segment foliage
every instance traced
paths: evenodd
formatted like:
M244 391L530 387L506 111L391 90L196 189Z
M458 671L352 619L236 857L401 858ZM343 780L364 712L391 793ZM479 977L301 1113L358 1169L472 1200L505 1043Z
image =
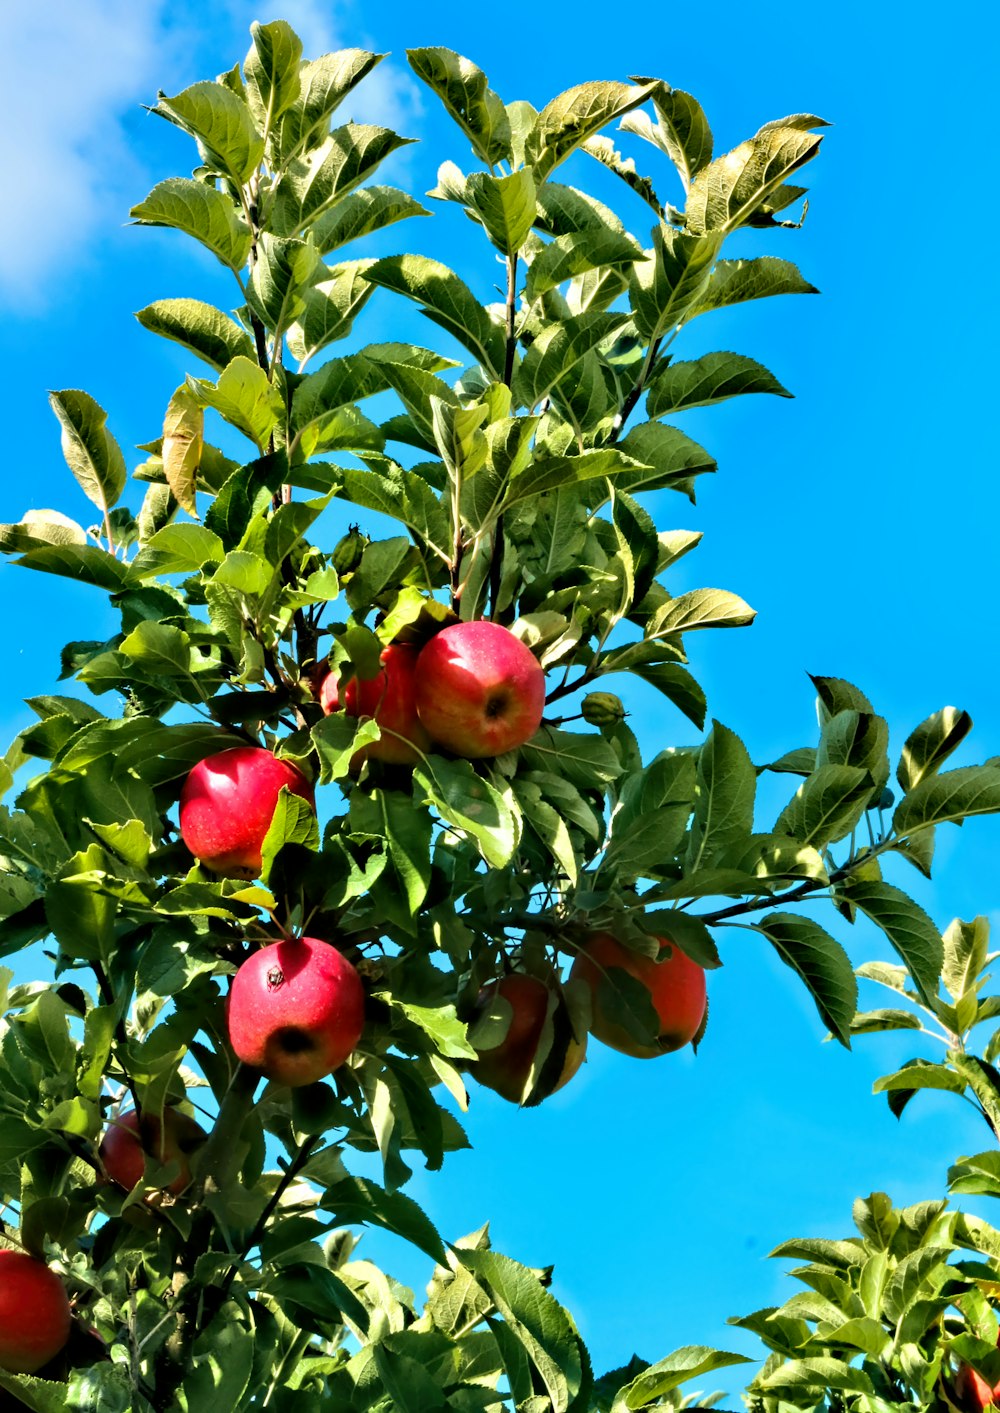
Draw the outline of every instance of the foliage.
M741 394L788 391L749 355L725 351L674 362L673 343L693 318L746 300L813 289L785 259L721 257L735 230L775 231L805 191L789 180L817 153L819 118L793 114L717 158L701 106L657 79L582 84L544 106L502 101L475 64L443 48L410 51L411 67L440 99L472 149L474 171L444 162L431 198L461 206L507 271L504 302L486 302L451 268L427 256L344 257L344 248L427 209L406 192L371 180L407 139L378 126L338 122L337 107L382 57L352 49L307 62L289 25L256 25L244 66L157 102L153 111L196 140L199 167L161 183L131 212L136 223L180 230L209 250L240 285L235 314L192 298L162 297L138 320L201 362L176 390L132 477L102 408L82 390L52 394L67 464L101 519L92 531L49 509L0 528L0 547L24 568L65 576L105 593L121 621L112 638L67 643L60 680L81 685L30 701L38 719L6 753L3 784L26 762L36 770L0 817L0 957L44 940L54 984L3 984L0 1192L17 1219L16 1241L64 1271L79 1317L106 1341L109 1358L61 1362L54 1382L0 1373L0 1384L31 1408L275 1408L361 1410L615 1410L685 1406L680 1387L740 1358L694 1347L596 1379L573 1321L548 1290L549 1277L491 1250L485 1230L448 1245L403 1190L416 1154L432 1169L468 1141L451 1104L466 1108L467 1026L481 985L512 966L557 980L587 934L603 928L652 957L664 932L704 967L719 966L718 928L750 925L799 974L834 1036L849 1045L858 994L848 953L802 904L823 896L850 922L860 913L884 935L928 1005L951 943L882 869L895 858L929 874L936 826L1000 810L1000 767L942 768L971 725L950 707L918 726L903 745L892 799L887 723L855 686L818 677L819 740L762 768L794 779L787 804L761 827L754 812L758 772L737 734L716 721L698 748L669 747L647 762L606 679L636 677L701 728L707 702L686 658L686 633L749 624L754 610L724 588L671 592L665 581L700 535L653 521L668 489L690 499L713 457L663 418ZM529 645L548 675L547 718L523 749L475 764L435 751L411 768L352 760L380 728L316 704L318 675L371 676L387 643L422 643L445 623L489 616ZM291 1092L235 1064L224 1027L225 980L262 940L308 929L357 961L370 998L362 1046L329 1080ZM273 747L321 785L320 822L285 801L274 814L259 881L219 879L194 862L177 835L176 802L187 772L204 757L246 742ZM109 1116L127 1095L145 1110L200 1107L213 1121L189 1191L175 1199L158 1190L175 1175L150 1165L145 1183L125 1194L105 1182L96 1147ZM395 1231L434 1263L424 1303L354 1253L353 1225ZM353 329L371 298L414 301L433 328L434 344L362 343ZM574 153L597 160L645 203L648 238L583 189L558 180ZM913 1253L944 1250L945 1216L897 1216L909 1244L880 1248L887 1290ZM567 1024L547 1027L529 1086L585 1026L578 999L566 992ZM808 1332L804 1307L785 1356L849 1343L841 1327ZM642 1040L651 1018L609 975L608 1006ZM870 1340L904 1309L882 1296L848 1315ZM617 119L659 165L648 178L601 131ZM350 1173L350 1152L381 1157L381 1182ZM779 1371L771 1362L753 1392L770 1399ZM683 208L656 196L677 174Z

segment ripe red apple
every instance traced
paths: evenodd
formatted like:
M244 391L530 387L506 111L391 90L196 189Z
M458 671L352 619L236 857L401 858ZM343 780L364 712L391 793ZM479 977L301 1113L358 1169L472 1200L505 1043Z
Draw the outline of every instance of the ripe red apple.
M352 768L358 768L363 760L370 758L396 764L415 764L431 747L430 737L418 718L415 703L415 672L419 651L415 646L407 644L389 644L380 655L381 668L373 678L352 678L340 693L339 685L329 690L333 704L328 711L322 692L327 690L328 677L321 688L321 703L326 714L342 705L348 715L359 718L374 718L383 733L380 739L363 747L352 759Z
M177 1196L191 1183L190 1155L206 1140L206 1134L192 1117L168 1106L161 1117L156 1113L131 1110L121 1113L108 1127L100 1145L99 1154L109 1177L128 1192L144 1177L147 1156L162 1164L177 1162L180 1170L165 1190Z
M1000 1399L1000 1384L993 1387L970 1365L964 1362L960 1365L955 1382L955 1396L961 1407L969 1413L980 1413L992 1404L997 1404Z
M0 1368L15 1373L35 1373L61 1350L69 1337L71 1321L69 1301L61 1279L44 1263L25 1254L9 1250L0 1250Z
M339 686L339 674L334 671L327 671L319 681L316 691L317 698L325 715L329 715L341 708L343 704L340 699Z
M233 1049L240 1060L263 1071L267 1077L293 1087L315 1082L340 1066L357 1046L364 1024L364 993L358 971L336 948L321 940L307 937L271 943L245 960L233 978L228 1003L228 1028Z
M592 1034L610 1047L637 1058L650 1058L682 1048L695 1037L703 1021L707 1002L704 969L689 958L667 938L660 938L660 957L655 960L628 949L609 933L600 932L588 940L574 962L570 975L586 981L592 992ZM609 1018L602 1007L600 981L613 969L621 969L645 985L660 1022L658 1043L648 1046L637 1040L620 1024Z
M185 844L204 866L214 872L231 876L255 878L261 870L261 846L269 827L283 786L314 805L314 789L293 763L278 758L269 751L257 746L234 747L200 761L189 773L180 795L180 829Z
M416 707L421 721L433 740L458 756L473 759L493 757L523 744L538 730L544 708L545 680L541 666L528 647L507 628L487 620L451 624L430 639L419 654L416 672Z
M478 1051L478 1059L470 1065L470 1072L478 1081L512 1102L520 1104L538 1048L550 1001L550 989L538 978L520 973L511 973L482 988L476 1004L477 1012L482 1013L499 996L509 1004L512 1012L509 1028L499 1044ZM586 1036L579 1040L572 1034L563 1042L564 1056L562 1066L553 1083L547 1083L543 1092L531 1097L536 1102L563 1087L577 1072L584 1060L586 1051Z

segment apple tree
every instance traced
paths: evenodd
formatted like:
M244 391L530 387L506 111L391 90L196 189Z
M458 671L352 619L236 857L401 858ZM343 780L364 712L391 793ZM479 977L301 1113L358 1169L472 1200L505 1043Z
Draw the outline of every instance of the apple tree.
M747 354L675 355L690 321L747 300L812 290L795 266L774 254L729 259L726 237L750 229L764 240L801 224L799 172L819 151L817 116L781 117L721 156L697 100L654 78L582 83L536 109L498 96L476 64L442 47L410 50L409 64L456 122L455 146L430 197L459 205L482 235L482 276L475 289L437 258L364 255L366 237L429 211L408 192L372 180L407 138L337 113L381 56L352 48L308 61L288 24L255 24L246 60L152 108L196 143L194 174L167 178L132 209L135 223L180 231L218 258L218 304L165 292L137 318L190 355L192 365L132 468L93 396L75 389L51 394L68 468L97 510L92 529L48 508L0 529L0 547L22 568L64 576L108 598L119 628L97 641L83 620L63 650L59 689L29 702L39 720L16 738L0 769L15 801L0 812L0 955L46 962L37 984L0 973L0 1184L4 1249L60 1277L73 1317L24 1361L0 1300L0 1388L27 1408L433 1410L577 1413L685 1405L681 1387L743 1358L699 1345L598 1376L550 1277L492 1249L486 1232L440 1234L404 1189L417 1160L434 1170L475 1135L475 1114L463 1121L469 1076L526 1105L571 1082L589 1037L650 1059L702 1038L706 973L724 962L726 924L753 927L800 977L834 1038L903 1021L857 1017L857 980L848 952L806 902L830 901L829 925L869 918L894 954L881 973L956 1036L980 1017L970 1000L940 1001L968 932L940 929L887 873L930 872L936 826L1000 810L1000 768L943 768L972 723L948 707L917 726L891 759L888 725L858 687L817 677L819 739L758 767L733 728L713 721L701 744L644 757L622 702L636 677L701 729L707 702L685 654L688 632L749 624L754 611L729 588L671 591L673 569L700 536L670 527L670 491L691 499L713 456L667 420L678 410L786 388ZM812 1303L743 1319L772 1353L748 1394L754 1407L883 1407L950 1386L952 1347L991 1377L996 1319L982 1289L1000 1246L943 1208L896 1213L877 1195L858 1211L859 1238L784 1253L812 1262ZM426 1255L429 1284L420 1301L353 1249L362 1226L389 1229ZM645 203L647 222L633 234L612 208L564 176L599 162ZM378 301L425 315L426 342L365 342L365 307ZM994 1121L996 1074L952 1045L944 1087L970 1089ZM754 811L760 769L788 777L788 800L773 820ZM995 1155L959 1170L957 1192L1000 1183ZM861 1355L894 1370L885 1341L898 1344L909 1384L857 1370ZM934 1082L924 1062L885 1086L895 1096ZM896 1329L927 1282L926 1325ZM979 1261L948 1265L949 1241L976 1249ZM30 1300L30 1278L10 1276L15 1302ZM640 163L604 133L616 120Z

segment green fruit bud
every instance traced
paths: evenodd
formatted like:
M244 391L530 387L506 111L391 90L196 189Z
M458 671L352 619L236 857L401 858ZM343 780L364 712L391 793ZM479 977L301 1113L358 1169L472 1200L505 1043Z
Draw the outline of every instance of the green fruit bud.
M624 720L627 713L619 697L614 694L606 692L591 692L584 697L581 710L584 720L592 725L600 727L611 727Z
M369 542L368 537L363 534L357 526L351 526L347 533L340 540L334 549L332 557L333 566L339 576L346 575L354 571L360 563L363 552Z

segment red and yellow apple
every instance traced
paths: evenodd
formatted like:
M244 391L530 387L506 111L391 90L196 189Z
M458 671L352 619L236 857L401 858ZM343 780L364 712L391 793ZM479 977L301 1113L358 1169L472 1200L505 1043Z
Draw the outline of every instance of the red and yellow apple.
M551 999L550 989L541 979L522 973L511 973L492 982L482 989L476 1003L476 1014L481 1015L493 1006L498 997L507 1003L511 1013L509 1026L502 1040L495 1045L478 1050L478 1059L470 1065L470 1072L477 1081L514 1103L521 1103L538 1050ZM571 1030L562 1040L563 1063L553 1082L547 1082L540 1093L537 1086L531 1098L534 1103L562 1088L577 1072L584 1060L586 1051L586 1036L578 1040Z
M704 1018L707 1001L704 969L689 958L667 938L658 938L660 945L659 957L655 960L627 948L608 932L600 932L589 938L574 961L570 976L583 980L592 992L592 1012L591 1033L609 1047L638 1058L650 1058L682 1048L696 1036ZM609 1017L602 1003L601 981L606 978L613 987L615 969L625 972L645 986L659 1021L659 1033L655 1044L645 1044L635 1038L623 1025Z
M202 760L189 773L180 796L180 830L185 844L207 869L225 876L257 878L262 865L261 850L283 786L315 807L313 788L297 767L259 746L234 747Z
M34 1373L56 1355L65 1345L70 1333L71 1317L69 1301L62 1281L46 1264L26 1254L6 1249L0 1251L0 1368L13 1373Z
M192 1179L190 1157L206 1139L206 1134L194 1119L172 1107L166 1107L161 1116L154 1112L130 1110L121 1113L109 1125L101 1142L99 1154L109 1178L129 1192L144 1176L147 1157L162 1165L176 1162L180 1170L165 1190L177 1196L188 1187Z
M434 741L456 755L469 759L492 758L523 744L538 730L544 709L545 679L541 665L529 648L506 627L489 621L469 621L449 625L429 640L418 655L415 677L416 709L421 722Z
M245 960L233 978L228 1001L228 1030L233 1049L239 1059L263 1072L268 1078L293 1087L314 1083L340 1066L357 1046L364 1026L364 992L358 971L335 947L319 939L305 937L272 942Z

